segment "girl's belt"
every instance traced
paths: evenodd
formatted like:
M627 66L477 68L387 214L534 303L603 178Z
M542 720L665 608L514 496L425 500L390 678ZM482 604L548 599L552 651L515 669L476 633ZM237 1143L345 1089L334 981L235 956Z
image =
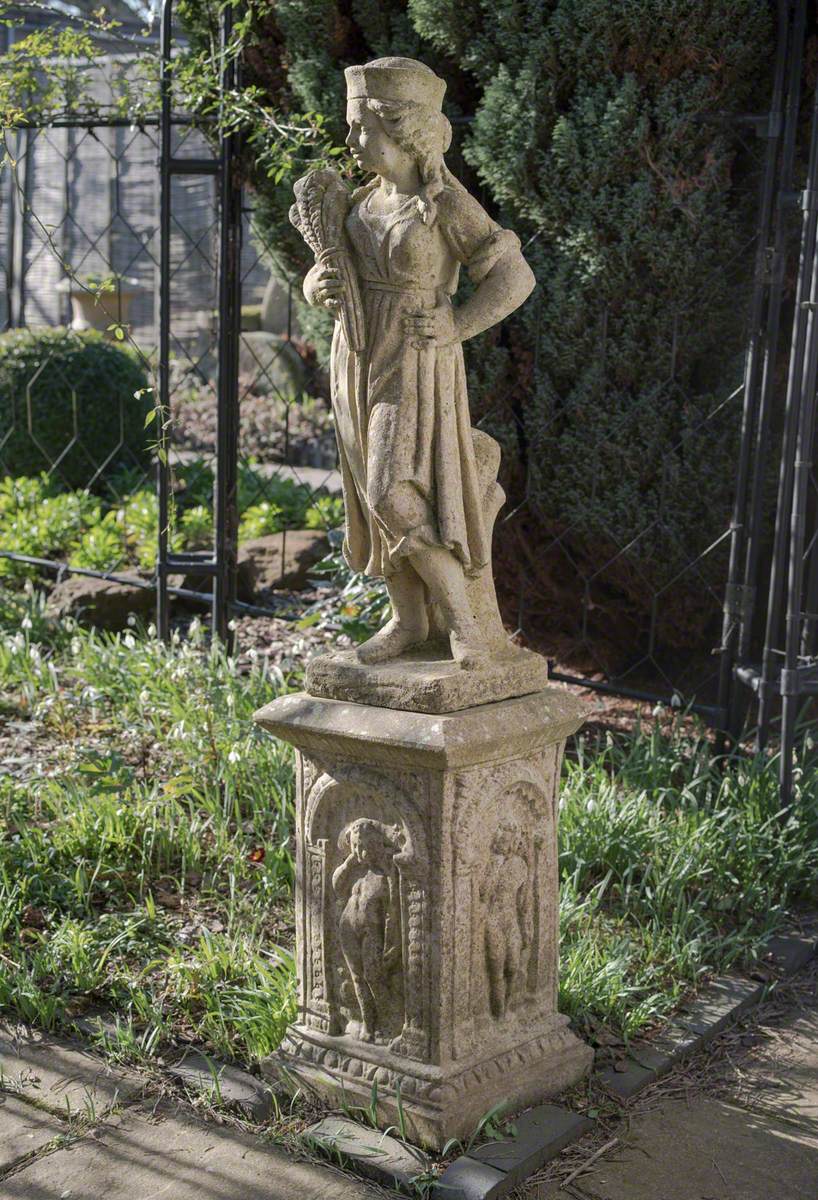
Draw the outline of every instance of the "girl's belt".
M422 285L396 284L385 281L370 279L363 277L359 280L366 290L380 291L385 293L402 294L417 296L427 296L436 299L437 293L437 288Z

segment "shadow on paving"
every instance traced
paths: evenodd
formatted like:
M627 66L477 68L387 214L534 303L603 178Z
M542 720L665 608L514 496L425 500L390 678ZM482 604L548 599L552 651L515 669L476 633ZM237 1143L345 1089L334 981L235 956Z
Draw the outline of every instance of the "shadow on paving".
M70 1147L38 1159L0 1183L1 1200L148 1200L283 1200L371 1200L374 1192L330 1167L296 1162L280 1150L229 1129L202 1124L178 1114L153 1121L148 1110L130 1109Z
M627 1110L629 1124L609 1131L620 1140L608 1154L591 1163L570 1182L562 1170L563 1189L556 1180L530 1184L524 1194L527 1200L674 1200L816 1200L818 1196L818 967L814 964L760 1009L750 1024L719 1039L698 1065L696 1060L637 1099Z

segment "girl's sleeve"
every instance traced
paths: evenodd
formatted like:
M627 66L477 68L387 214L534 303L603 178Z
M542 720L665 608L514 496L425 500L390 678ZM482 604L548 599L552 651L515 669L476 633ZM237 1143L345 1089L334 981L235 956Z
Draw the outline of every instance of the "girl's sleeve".
M520 252L520 240L514 232L503 229L491 219L479 203L466 191L447 187L438 199L438 218L442 233L457 259L466 269L473 282L479 284L499 259L511 250Z

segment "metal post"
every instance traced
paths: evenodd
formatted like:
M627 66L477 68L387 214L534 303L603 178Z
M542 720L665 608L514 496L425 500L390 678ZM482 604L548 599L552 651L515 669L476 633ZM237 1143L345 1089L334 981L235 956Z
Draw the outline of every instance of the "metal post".
M738 641L738 661L743 665L750 657L754 603L758 588L759 561L764 537L764 484L773 440L771 429L773 391L778 352L781 310L783 298L787 240L793 214L795 153L801 95L801 77L806 15L806 0L799 0L796 9L789 58L789 70L779 183L769 266L769 292L767 332L760 397L754 470L749 508L744 579L744 593L748 600L744 610Z
M171 83L170 79L172 36L173 0L163 0L160 30L161 60L160 81L159 234L160 238L157 289L159 333L158 394L157 400L156 433L158 448L157 460L158 526L157 589L157 630L160 638L167 640L169 636L169 606L167 560L168 556L169 474L167 420L170 409L170 294L171 162Z
M803 204L802 235L786 398L772 565L770 579L766 627L759 692L758 746L761 750L768 740L776 667L776 643L780 634L785 580L787 576L788 545L793 509L794 468L801 418L802 390L807 334L808 297L811 293L815 268L816 228L814 202ZM818 180L818 91L816 89L805 196L814 196Z
M811 158L809 175L802 199L805 228L810 230L813 256L809 299L805 302L806 316L803 371L800 381L799 416L793 468L793 489L790 534L785 659L781 689L783 700L781 743L780 786L782 807L789 806L792 796L793 754L801 688L799 655L804 611L804 549L807 521L807 505L814 448L816 405L816 384L818 380L818 328L815 323L818 306L818 264L815 260L818 217L818 179L815 161ZM818 97L817 93L812 142L818 145Z
M234 641L230 618L236 597L236 571L238 528L238 355L240 334L242 201L238 156L240 148L238 132L225 133L222 126L220 141L219 345L218 350L217 459L215 506L215 561L212 620L213 632L232 650ZM236 65L227 55L233 26L233 8L225 4L221 13L222 97L238 85Z
M764 395L770 376L767 366L770 349L772 314L768 307L770 238L776 189L776 167L778 160L786 69L790 44L790 6L787 0L779 0L775 72L762 179L754 276L749 318L749 339L745 362L742 422L735 497L731 528L730 552L724 610L719 678L719 707L730 714L726 725L733 738L738 735L739 689L735 684L734 671L737 655L740 663L752 623L751 579L746 568L742 579L742 558L755 565L755 538L749 535L745 524L748 510L748 493L752 493L754 511L759 474L758 450L761 445L761 425L765 418ZM805 0L800 0L796 24L800 18L802 41ZM754 476L751 483L751 469L754 441L756 449ZM800 66L795 78L800 80ZM777 316L774 331L777 337Z

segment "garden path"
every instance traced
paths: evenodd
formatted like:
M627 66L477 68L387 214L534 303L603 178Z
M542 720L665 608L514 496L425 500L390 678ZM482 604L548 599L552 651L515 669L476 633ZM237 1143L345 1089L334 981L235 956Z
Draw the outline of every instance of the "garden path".
M759 1010L755 1020L715 1043L704 1069L694 1062L635 1101L620 1128L611 1129L617 1143L560 1190L557 1183L530 1184L525 1200L814 1200L818 1195L818 966L812 964Z
M0 1026L0 1200L192 1200L367 1200L378 1193L331 1167L298 1160L267 1142L231 1127L202 1122L174 1102L145 1100L141 1076L109 1068L98 1058L69 1043L39 1035L21 1039L18 1031Z

